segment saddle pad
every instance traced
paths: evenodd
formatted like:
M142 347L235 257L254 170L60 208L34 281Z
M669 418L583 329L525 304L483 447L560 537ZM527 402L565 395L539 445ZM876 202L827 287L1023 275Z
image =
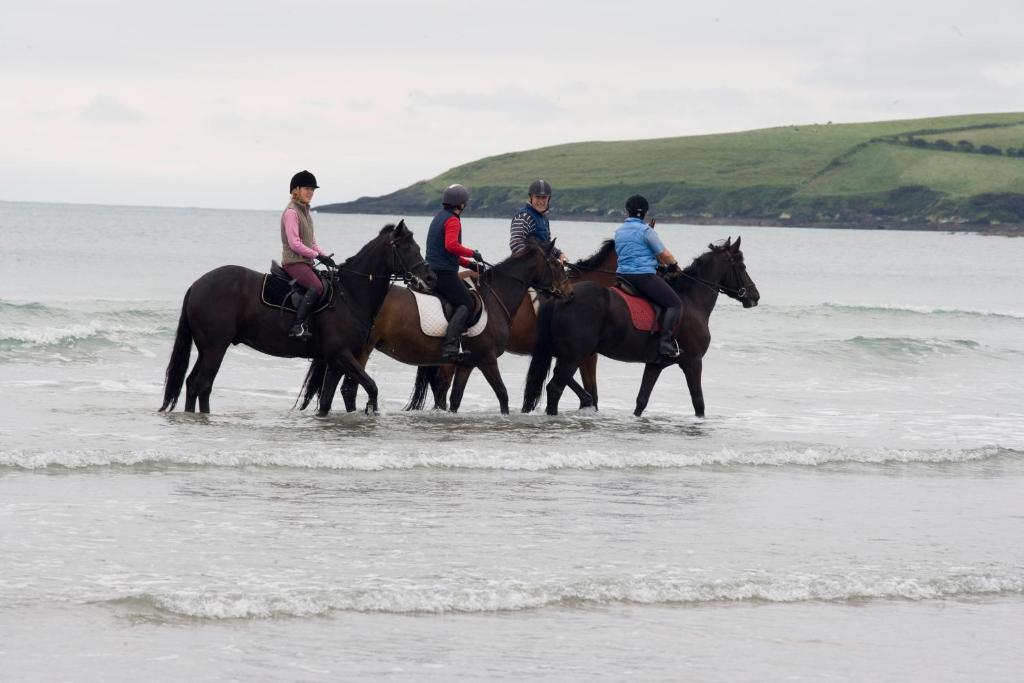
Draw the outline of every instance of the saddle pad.
M421 330L425 336L436 337L443 337L447 329L447 321L444 315L440 299L436 296L423 294L414 290L410 289L416 300L419 316ZM486 308L484 306L478 321L466 331L463 336L470 337L479 335L486 326L488 317Z
M627 294L617 287L610 287L611 291L620 296L628 307L634 328L640 331L644 331L648 332L661 330L657 319L654 308L651 302L644 298L634 296Z
M540 302L539 298L539 294L537 290L533 288L529 288L528 291L533 307L535 314L539 314Z
M292 312L297 311L289 295L291 288L290 283L270 274L264 274L263 283L261 289L261 300L263 304L275 308L282 309ZM328 298L320 302L314 308L313 313L317 313L328 307L333 297L333 290Z

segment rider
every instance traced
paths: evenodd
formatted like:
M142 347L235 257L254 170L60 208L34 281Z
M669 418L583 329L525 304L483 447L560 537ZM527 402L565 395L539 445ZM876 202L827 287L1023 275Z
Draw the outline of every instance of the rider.
M428 231L425 260L437 276L436 291L444 299L454 305L455 309L449 322L442 349L441 361L452 362L460 360L460 339L466 328L473 301L467 289L457 274L460 265L480 272L483 259L479 251L468 248L461 243L461 215L467 206L469 198L468 190L460 184L452 184L443 191L442 201L443 209L433 218Z
M318 261L332 268L337 266L332 258L324 253L317 243L309 206L315 190L319 187L314 175L306 169L293 175L290 184L291 199L281 216L282 267L295 281L305 289L305 294L297 309L295 321L289 332L289 336L305 340L311 336L306 321L316 301L323 292L323 284L313 268L314 261Z
M615 231L615 246L618 260L617 274L631 284L647 298L664 308L658 354L666 361L678 357L679 351L673 333L681 315L682 302L678 295L668 283L656 273L659 262L667 267L668 272L678 271L678 264L675 258L664 245L652 226L644 222L649 206L648 201L639 194L628 197L625 206L629 218Z
M510 247L512 254L516 254L526 249L527 238L534 237L544 242L551 240L549 221L546 215L550 208L550 200L552 192L551 186L546 180L538 179L530 184L528 191L529 197L529 202L521 207L517 214L513 217L510 228ZM556 248L555 253L564 264L567 260L564 254Z

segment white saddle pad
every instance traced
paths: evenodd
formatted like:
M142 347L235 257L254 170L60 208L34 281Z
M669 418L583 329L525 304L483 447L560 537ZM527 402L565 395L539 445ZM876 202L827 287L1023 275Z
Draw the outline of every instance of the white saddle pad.
M444 315L440 299L435 296L422 294L410 289L414 296L417 304L421 329L424 335L432 337L443 337L446 332L448 323ZM478 322L468 329L463 336L468 337L478 336L485 328L487 323L487 311L485 306Z

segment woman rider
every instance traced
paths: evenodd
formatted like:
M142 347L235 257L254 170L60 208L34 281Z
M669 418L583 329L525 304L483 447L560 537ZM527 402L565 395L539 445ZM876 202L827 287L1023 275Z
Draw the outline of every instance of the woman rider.
M618 260L617 274L631 284L647 298L664 309L661 325L659 354L662 360L671 360L679 356L679 351L674 336L675 328L680 318L682 303L678 295L664 279L657 274L658 263L665 265L669 272L678 271L678 265L675 258L664 245L654 229L644 221L649 207L648 201L641 195L633 195L627 199L625 206L628 218L615 232L615 246Z
M437 276L436 291L444 299L451 303L455 308L448 325L442 349L441 361L454 362L460 360L460 339L466 328L473 300L457 273L460 265L476 270L483 259L479 251L468 248L461 243L461 216L469 200L468 190L460 184L452 184L444 190L442 198L443 209L433 218L428 231L425 259L427 264Z
M305 294L297 309L295 321L289 332L289 336L305 340L311 336L306 321L315 303L323 292L323 284L312 266L316 260L332 268L337 266L332 258L324 253L317 243L309 206L315 191L318 187L315 176L306 169L293 175L290 184L291 200L281 216L282 267L298 284L305 288Z

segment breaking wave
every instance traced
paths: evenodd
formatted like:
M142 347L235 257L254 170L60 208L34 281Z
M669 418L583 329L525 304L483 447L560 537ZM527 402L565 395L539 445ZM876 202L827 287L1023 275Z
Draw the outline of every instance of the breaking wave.
M28 470L59 468L73 469L116 466L147 467L280 467L306 469L366 471L436 469L503 470L507 471L612 470L643 468L680 468L710 466L814 466L834 464L952 464L1020 456L1021 452L997 446L963 449L936 449L928 450L837 447L796 447L774 446L685 452L663 450L641 451L627 448L602 450L587 448L575 451L536 449L505 449L451 448L442 453L430 448L394 445L386 450L356 449L343 444L332 446L311 444L303 446L280 446L271 451L188 449L151 449L114 452L99 449L13 450L0 452L0 466Z
M364 578L347 588L291 589L263 592L192 590L140 594L100 602L116 608L131 611L153 610L173 616L212 620L318 616L338 611L401 614L424 613L473 613L533 610L554 607L582 607L618 604L657 605L697 605L719 603L794 603L815 601L838 602L865 600L935 600L1024 593L1024 577L1020 574L953 572L938 576L881 576L865 573L768 575L764 572L738 578L712 580L675 573L535 582L503 579L444 580L440 582L375 578L370 586Z

